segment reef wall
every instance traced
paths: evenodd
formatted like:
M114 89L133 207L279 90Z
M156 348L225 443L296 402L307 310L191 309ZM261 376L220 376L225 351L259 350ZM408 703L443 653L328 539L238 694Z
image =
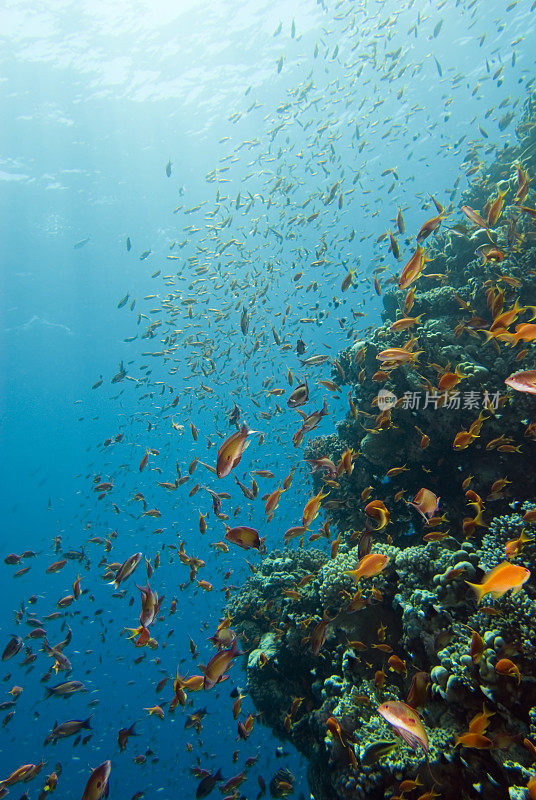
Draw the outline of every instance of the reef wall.
M472 180L460 210L437 207L437 225L417 243L426 255L425 270L407 286L399 275L384 296L383 324L366 340L355 342L339 354L332 381L349 386L349 411L332 435L311 441L304 457L320 461L312 475L315 489L330 488L321 506L340 533L340 544L327 555L319 550L292 546L269 554L226 609L247 650L248 688L264 722L308 757L311 790L316 800L398 797L527 798L536 754L536 590L532 577L517 591L485 596L480 604L467 582L480 584L490 569L509 562L534 572L536 550L532 541L536 512L530 501L536 498L536 400L531 393L512 391L504 382L514 372L536 369L536 236L535 187L530 176L536 176L536 100L530 96L517 132L519 144L500 151L491 167L484 165L470 145L466 159ZM428 754L403 742L376 709L386 701L402 701L419 713L428 737ZM371 553L378 555L378 571L364 572L363 558ZM354 451L350 467L343 471L335 467L349 447ZM381 389L395 397L378 400Z

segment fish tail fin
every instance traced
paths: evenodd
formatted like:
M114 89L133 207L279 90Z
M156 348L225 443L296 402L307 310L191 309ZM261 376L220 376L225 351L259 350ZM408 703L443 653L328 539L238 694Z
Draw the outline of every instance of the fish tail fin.
M262 432L257 430L251 429L245 421L244 420L240 434L241 436L245 436L246 437L251 435L262 434Z
M486 592L484 588L481 584L476 584L466 581L467 585L468 585L474 590L477 599L477 603L480 603L483 597Z
M229 655L234 658L239 656L243 654L242 653L239 648L237 638L235 638L232 644L231 649Z
M478 329L478 333L483 333L485 337L485 344L486 344L497 335L495 331L489 331L485 329Z
M507 346L513 346L517 345L520 339L519 334L514 334L508 332L501 334L496 338L505 342Z

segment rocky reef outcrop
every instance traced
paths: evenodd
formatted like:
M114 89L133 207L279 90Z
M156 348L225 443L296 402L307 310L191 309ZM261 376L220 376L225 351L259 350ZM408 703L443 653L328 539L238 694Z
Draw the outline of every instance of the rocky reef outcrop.
M349 386L349 410L334 434L311 441L305 458L325 460L313 473L314 489L330 486L322 507L341 536L329 556L319 550L291 546L268 555L226 609L248 650L247 673L249 692L265 723L308 756L310 787L316 800L381 800L385 797L526 798L536 759L536 547L532 540L536 526L536 469L536 408L534 395L510 390L504 380L519 370L535 370L536 260L535 188L530 178L536 174L536 129L532 123L535 99L530 97L518 132L519 143L500 152L492 166L482 169L463 199L464 210L437 208L438 223L431 237L421 242L430 263L412 285L385 291L383 323L367 340L357 341L338 355L332 381ZM403 701L420 715L428 737L428 751L405 743L376 709L386 701ZM509 561L532 572L522 589L486 595L480 603L469 584L480 584L491 569ZM354 451L350 469L335 469L348 448ZM377 569L363 569L364 558L372 553L379 556ZM485 225L471 224L471 212L476 213ZM426 488L427 507L417 494Z

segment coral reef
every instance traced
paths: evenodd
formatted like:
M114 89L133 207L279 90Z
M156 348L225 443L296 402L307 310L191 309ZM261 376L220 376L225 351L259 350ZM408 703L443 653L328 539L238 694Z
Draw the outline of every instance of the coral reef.
M533 218L520 212L516 200L516 169L521 160L528 175L536 173L536 135L532 126L522 145L502 150L493 166L464 196L463 205L486 210L497 195L498 187L508 187L501 223L493 233L501 261L481 260L490 243L486 231L446 220L426 249L432 264L410 289L417 287L408 310L408 291L391 288L384 293L384 322L367 341L356 341L339 355L332 375L333 381L352 385L349 395L356 410L338 425L338 436L321 437L308 444L306 458L328 456L335 460L349 445L360 452L352 475L341 478L339 490L333 486L327 510L343 531L363 527L364 517L360 495L370 485L374 496L391 508L400 488L414 494L424 485L441 495L443 506L454 523L459 524L465 514L460 476L471 474L480 487L490 487L502 466L516 488L493 497L495 514L507 511L509 498L531 499L536 493L536 473L527 474L525 456L532 451L535 434L530 425L534 410L531 396L508 393L503 381L513 372L536 368L535 350L523 342L517 345L483 333L517 302L530 311L531 316L515 315L511 325L530 321L536 301L536 275L534 269L536 234ZM384 367L377 356L388 348L404 348L412 336L416 341L409 348L420 353L417 362ZM462 448L452 448L456 433L469 430L482 411L485 417L479 435ZM406 533L410 521L416 516L399 505L391 534ZM375 405L381 389L392 392L399 401L394 408L382 411ZM410 329L390 330L397 317L423 318ZM456 371L463 376L446 392L440 387L442 375ZM388 470L404 466L406 471L390 478ZM486 398L493 404L495 413L485 412ZM321 476L315 473L315 485L320 485ZM503 436L502 444L488 444Z
M390 288L384 295L383 326L338 354L332 377L336 383L350 385L349 412L334 434L309 442L306 459L330 459L335 466L350 447L356 453L350 470L319 468L312 473L316 490L328 484L331 491L321 506L339 530L341 546L328 557L318 550L290 549L269 554L226 609L248 646L247 675L249 691L266 724L308 756L311 790L316 800L375 799L405 795L417 780L423 797L468 798L525 798L536 758L536 590L531 579L520 590L489 593L479 602L470 584L481 584L490 570L509 561L535 573L536 546L531 541L535 523L536 473L531 466L536 444L534 397L505 387L505 379L514 371L536 369L532 335L519 336L519 326L530 322L536 307L536 238L533 218L519 207L524 175L536 175L536 127L529 125L535 98L530 98L518 133L521 144L503 149L486 172L481 166L462 202L487 220L483 228L455 222L458 212L437 210L443 224L425 244L432 266L408 289ZM405 744L376 709L386 701L403 701L420 715L428 737L428 751ZM371 552L384 557L381 567L359 576L355 571ZM392 405L380 406L379 389L394 393ZM503 211L494 219L499 188L505 193ZM534 207L534 189L527 187L529 206ZM390 360L384 351L394 348L397 355Z
M244 633L250 650L247 662L248 689L264 720L279 736L287 738L309 758L309 775L314 798L384 798L384 792L406 778L431 782L423 753L415 753L400 741L393 751L371 760L367 753L374 744L396 739L376 710L385 700L406 699L415 674L429 674L430 684L421 713L430 740L429 762L434 778L464 792L471 781L485 782L489 797L508 797L505 787L527 784L532 758L522 740L536 738L536 687L532 675L536 642L536 593L531 589L517 595L509 595L480 610L465 580L477 580L488 567L470 541L460 546L453 540L402 548L378 544L376 551L390 555L389 566L362 591L368 601L360 611L345 613L350 578L343 572L356 566L357 547L328 561L317 551L298 550L270 554L226 610L233 616L233 627ZM487 733L494 745L482 750L455 747L455 738L467 731L470 721L485 708L492 714ZM496 519L486 537L489 552L500 553L506 540L519 525L519 514ZM310 637L328 607L330 616L326 639L317 657L313 654ZM319 567L316 578L304 587L300 601L286 599L282 593L313 569ZM501 658L512 658L521 671L521 682L496 672L495 665ZM328 732L326 722L332 716L352 738L344 746ZM485 646L478 662L471 654L472 630L481 634ZM346 747L352 747L360 769L353 769ZM294 699L303 698L294 717L289 717ZM405 665L394 670L389 659L394 655ZM535 566L528 545L523 562ZM251 607L261 610L248 616ZM381 602L374 599L381 592Z

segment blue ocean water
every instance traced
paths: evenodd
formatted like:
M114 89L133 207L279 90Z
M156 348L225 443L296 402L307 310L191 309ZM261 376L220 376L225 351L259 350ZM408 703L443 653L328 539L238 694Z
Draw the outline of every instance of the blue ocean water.
M24 687L13 716L0 731L0 774L5 777L22 764L49 761L29 793L37 798L37 783L61 762L59 797L80 797L92 766L111 758L110 797L194 795L197 781L189 771L194 764L232 776L250 755L260 755L240 791L255 797L258 773L267 780L282 765L296 774L296 793L308 794L305 761L290 748L281 760L274 756L280 743L258 722L247 742L237 743L229 691L246 683L237 663L222 688L189 697L208 712L200 739L184 728L185 713L149 718L143 709L171 699L174 671L193 673L214 654L208 641L220 618L225 584L241 585L250 573L241 550L218 555L210 545L225 533L204 490L188 497L195 480L231 494L226 511L240 505L239 519L267 535L268 548L282 547L284 530L299 521L311 487L308 467L290 439L300 421L270 389L288 389L287 370L304 375L294 348L299 337L307 342L307 353L336 353L380 322L381 302L371 282L376 267L398 270L380 236L393 227L398 207L403 209L408 231L422 224L430 195L456 205L468 183L462 165L474 146L483 162L515 138L515 123L534 76L534 5L526 1L396 3L388 2L167 2L17 2L0 8L2 123L0 127L0 420L3 554L35 550L28 573L14 579L17 566L2 564L2 649L12 635L26 636L30 628L13 616L22 606L40 619L52 612L79 572L85 594L46 629L52 643L72 629L72 678L85 681L90 693L45 701L42 677L51 665L39 642L24 640L38 656L30 667L21 667L21 655L3 665L3 700L14 684ZM194 457L212 466L234 402L265 443L254 437L236 473L271 469L274 480L258 478L261 495L274 489L295 466L294 482L268 526L260 498L249 504L230 478L221 483L200 464L189 483L169 494L156 483L175 480L177 462L185 475ZM162 560L150 583L164 597L165 620L154 626L160 649L140 654L120 631L136 625L139 603L135 582L144 583L143 562L121 600L102 579L101 557L121 562L137 550ZM326 435L347 412L347 387L335 397L315 382L332 378L329 367L308 373L316 410L326 394L330 412L316 431ZM88 717L94 734L85 746L66 741L42 746L55 721ZM184 541L186 551L207 561L199 576L213 584L210 594L192 585L180 592L189 572L167 545ZM66 550L83 548L89 560L49 575L44 570ZM137 737L119 754L116 732L136 721ZM136 491L161 512L161 518L142 517ZM95 477L114 483L111 494L97 500ZM244 338L238 322L244 305L251 314L250 334ZM349 269L357 269L353 288L342 294L341 283ZM343 207L324 199L339 180ZM107 538L116 531L109 554L88 537ZM138 467L147 447L158 451L142 473ZM328 253L324 264L309 266L324 241ZM209 512L207 534L199 535L198 513ZM173 336L178 348L164 354L163 335ZM133 765L133 756L152 750L145 765ZM166 674L171 680L159 696L154 687ZM122 361L128 378L111 383ZM189 636L199 648L199 659L190 657ZM514 120L501 131L500 120L511 111ZM172 597L178 597L177 614L167 614ZM271 325L290 348L275 344ZM199 430L199 440L192 439L190 422ZM150 323L164 322L144 338ZM315 209L320 220L303 222ZM233 238L240 244L217 250ZM123 441L104 445L120 433Z

